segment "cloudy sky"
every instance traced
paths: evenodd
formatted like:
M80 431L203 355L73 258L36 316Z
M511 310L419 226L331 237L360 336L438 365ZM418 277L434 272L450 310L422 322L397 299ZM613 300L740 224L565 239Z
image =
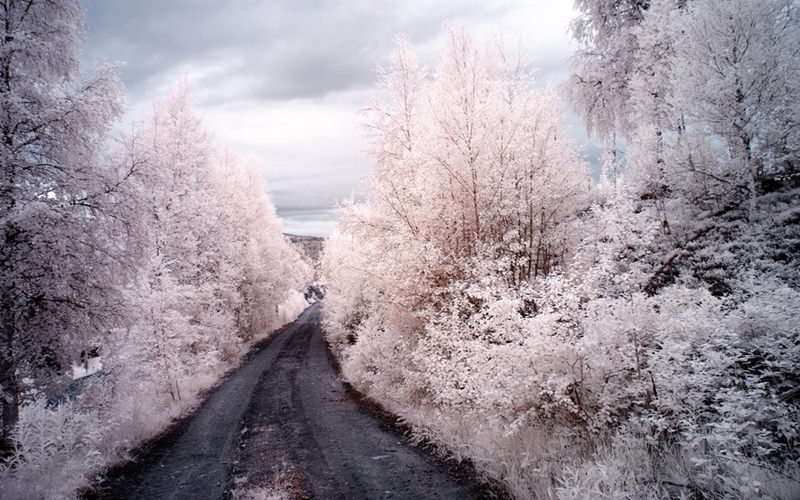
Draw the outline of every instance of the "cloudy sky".
M445 22L459 23L480 40L490 42L501 36L505 44L521 45L539 69L538 82L542 85L557 84L567 76L567 61L574 48L566 29L574 14L571 0L346 0L85 0L89 33L83 56L90 65L101 61L122 62L122 78L127 87L129 108L133 114L147 106L154 96L182 78L189 81L196 106L218 142L262 166L267 185L288 233L326 235L331 232L336 215L336 202L354 194L370 168L360 130L358 110L369 104L376 78L375 68L387 62L395 35L404 34L416 48L419 61L431 66L443 39ZM586 141L580 126L572 119L573 133L581 143ZM586 153L591 159L598 151L588 144Z

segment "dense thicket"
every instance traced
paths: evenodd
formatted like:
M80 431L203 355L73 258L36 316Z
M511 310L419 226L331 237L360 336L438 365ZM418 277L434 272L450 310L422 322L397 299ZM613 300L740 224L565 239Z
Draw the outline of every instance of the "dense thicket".
M311 269L282 234L280 222L258 175L216 147L189 103L186 90L180 87L154 103L153 110L124 134L110 130L122 111L122 90L113 67L104 67L88 78L79 72L76 52L83 33L83 12L78 0L3 0L0 4L0 176L0 289L0 381L5 461L0 466L3 497L68 497L104 464L118 459L132 446L156 432L197 400L195 396L239 360L251 340L290 320L303 303L302 293ZM74 373L84 374L101 371L73 383Z
M570 258L570 226L576 213L586 202L588 179L572 149L569 137L562 131L556 98L549 92L534 91L520 61L509 62L502 53L478 48L464 33L452 32L445 52L433 77L417 66L404 41L400 42L383 82L390 98L369 110L372 145L370 152L378 167L366 204L346 206L341 225L359 244L377 244L365 257L375 279L370 282L382 295L414 312L443 286L466 278L476 272L475 266L491 261L494 273L512 286L522 286L536 276L543 276ZM335 271L360 273L363 269L346 265Z
M581 14L572 27L580 48L566 92L590 129L608 144L603 178L589 185L571 145L558 126L562 116L549 93L534 89L519 66L475 48L463 34L453 33L433 75L417 68L402 45L383 84L385 97L369 116L376 170L365 203L345 206L337 235L327 245L325 257L328 291L325 308L327 335L349 381L409 422L419 436L441 444L457 457L466 457L518 497L796 496L800 485L797 464L799 358L797 300L800 217L796 123L800 103L798 11L794 2L726 0L654 1L577 1Z

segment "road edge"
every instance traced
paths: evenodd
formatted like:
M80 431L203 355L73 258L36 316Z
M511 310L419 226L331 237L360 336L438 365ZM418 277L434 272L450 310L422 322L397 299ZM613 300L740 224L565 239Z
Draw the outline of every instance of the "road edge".
M452 456L452 452L446 447L427 439L412 438L408 440L408 445L418 449L435 462L442 466L450 477L463 484L470 484L479 498L489 498L503 500L510 500L514 497L499 481L480 475L470 459L455 460ZM338 358L334 354L325 334L324 322L320 322L328 358L332 365L337 376L345 388L347 395L355 401L361 409L379 420L388 428L400 435L407 438L413 436L413 429L411 425L401 421L400 417L387 410L376 400L361 392L344 378ZM324 300L322 305L324 314Z
M123 477L148 466L159 460L172 444L178 440L185 430L191 420L207 403L210 397L225 381L254 356L271 345L274 340L292 326L304 314L312 307L319 303L315 302L307 307L292 321L270 332L263 338L252 344L242 356L237 363L224 372L214 384L198 393L196 404L176 417L159 433L147 439L131 450L127 451L127 457L109 465L90 479L90 486L82 488L76 492L76 497L85 500L98 500L103 498L110 486L117 482L121 482Z

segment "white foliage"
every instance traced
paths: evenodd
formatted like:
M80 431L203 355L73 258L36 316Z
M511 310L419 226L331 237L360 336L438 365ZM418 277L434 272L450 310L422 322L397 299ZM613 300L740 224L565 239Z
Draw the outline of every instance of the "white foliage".
M779 28L793 24L794 7L780 2L749 6L734 2L629 2L602 0L578 3L589 16L576 24L576 33L601 53L581 55L583 68L606 79L602 85L583 88L589 128L631 139L630 172L595 194L583 188L568 144L539 169L525 170L539 158L530 151L552 151L552 136L516 133L558 129L559 113L546 94L528 91L522 77L454 31L433 76L417 67L402 43L384 83L390 99L375 106L370 131L377 168L365 203L344 206L338 233L326 246L324 269L328 291L325 309L326 335L349 381L411 424L417 437L438 443L458 458L469 458L483 474L501 482L518 498L564 497L737 496L793 497L797 492L798 406L788 395L798 385L797 270L791 249L798 241L797 194L786 177L771 195L758 190L756 211L742 209L751 172L735 166L744 156L723 140L726 133L698 123L728 108L704 95L700 82L676 82L690 52L704 47L723 55L734 28L718 40L703 38L689 26L724 29L727 21L752 19L768 35L752 38L761 57L751 67L771 67L780 52L763 40L790 42ZM794 99L797 80L781 75L782 90L769 91L772 104ZM755 139L750 153L776 157L780 141ZM752 111L777 125L765 128L785 130L795 115ZM530 265L545 248L559 255L550 265ZM701 3L725 10L726 22L712 23L714 8L701 9ZM531 207L546 220L528 217ZM691 56L707 63L711 54ZM760 170L761 183L773 175ZM513 94L511 101L493 98Z
M93 77L82 81L77 66L77 46L82 34L83 12L77 0L3 2L0 78L4 83L0 131L3 135L0 220L3 242L0 252L0 285L3 291L0 344L0 381L5 433L13 429L23 380L31 395L45 388L52 394L65 393L71 364L92 352L100 352L103 371L76 382L78 397L49 408L36 399L23 407L14 447L3 466L3 496L66 497L87 484L88 478L198 403L198 395L238 362L253 340L292 319L301 310L298 298L310 279L311 269L282 234L282 228L259 174L218 149L191 106L185 85L154 102L153 111L134 125L130 132L116 135L116 146L109 148L109 125L121 113L119 85L113 68L103 68Z
M104 436L102 422L97 412L83 410L69 402L50 409L45 400L40 398L22 407L15 433L15 454L11 460L0 466L0 482L3 486L0 498L67 498L73 496L76 490L89 485L88 476L99 471L106 459L101 452Z
M53 389L61 374L89 343L95 341L115 320L115 279L123 270L124 255L116 255L111 236L122 228L114 216L117 173L103 164L101 148L109 128L122 111L119 80L113 67L103 67L91 76L79 72L77 47L82 38L82 10L78 0L30 1L9 0L3 3L3 16L0 25L0 80L2 84L2 109L0 119L0 240L0 364L0 380L4 416L0 447L6 448L20 400L19 376L35 377L37 384Z

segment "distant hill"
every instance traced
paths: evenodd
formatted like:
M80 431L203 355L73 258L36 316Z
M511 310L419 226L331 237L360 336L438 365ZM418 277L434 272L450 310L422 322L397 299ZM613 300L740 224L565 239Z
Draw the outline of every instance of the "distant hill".
M302 249L305 254L310 258L316 267L317 267L320 261L324 245L325 239L320 237L288 234L284 234L287 238Z

